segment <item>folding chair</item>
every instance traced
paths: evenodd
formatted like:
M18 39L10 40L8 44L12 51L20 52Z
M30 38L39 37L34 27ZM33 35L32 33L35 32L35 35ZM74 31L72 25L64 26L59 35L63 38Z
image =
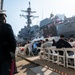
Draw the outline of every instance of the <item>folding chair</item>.
M32 47L31 42L28 46L29 53L28 56L33 55L34 57L34 54L32 50Z
M49 60L49 57L48 59L49 55L49 50L46 48L44 48L44 54L45 60Z
M57 47L58 53L58 65L61 65L65 67L65 49L64 48L60 48L58 49Z
M52 51L50 47L45 48L48 49L48 61L53 61L53 56Z
M44 48L41 47L37 47L37 49L40 49L39 56L41 59L46 59L45 54Z
M58 63L58 50L54 47L53 49L52 47L53 59L53 63Z
M70 67L75 69L75 48L65 48L66 54L66 64L67 68Z
M57 63L58 57L57 59L58 56L57 51L55 47L47 47L48 51L48 60L54 62L52 63Z

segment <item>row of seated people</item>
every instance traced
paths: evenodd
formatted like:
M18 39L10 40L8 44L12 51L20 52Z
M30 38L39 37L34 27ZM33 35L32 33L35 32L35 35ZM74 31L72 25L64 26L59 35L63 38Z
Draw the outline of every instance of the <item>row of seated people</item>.
M41 45L42 49L43 48L54 46L57 48L72 48L74 43L73 43L66 41L64 35L60 35L60 39L56 42L53 38L52 43L49 42L47 38L46 41L48 41ZM70 52L69 52L70 55L74 53ZM59 53L62 54L62 52Z
M35 41L32 43L31 44L28 40L27 44L25 44L24 49L24 54L27 55L29 54L29 51L33 52L34 55L36 55L40 52L39 48L37 51L37 47L41 47L44 48L54 46L56 46L56 48L72 48L71 43L67 42L64 37L64 35L60 35L60 39L56 42L53 38L52 42L47 39L45 41L41 40L39 41ZM60 52L61 54L63 53L61 52ZM29 49L29 50L28 51L28 49ZM70 53L71 55L71 52Z
M73 44L75 43L72 44L69 42L65 40L64 35L60 35L60 38L56 43L54 39L52 43L50 43L47 39L47 42L46 42L40 46L43 48L45 48L55 46L57 48L73 48ZM74 55L74 52L72 51L68 51L69 56ZM61 51L58 52L60 53L58 54L63 55L63 52ZM72 63L73 59L70 59L69 62Z
M24 46L21 46L19 47L21 51L19 51L25 55L39 55L37 54L41 51L38 49L37 48L37 47L41 47L42 41L42 40L38 41L35 41L32 43L28 41Z

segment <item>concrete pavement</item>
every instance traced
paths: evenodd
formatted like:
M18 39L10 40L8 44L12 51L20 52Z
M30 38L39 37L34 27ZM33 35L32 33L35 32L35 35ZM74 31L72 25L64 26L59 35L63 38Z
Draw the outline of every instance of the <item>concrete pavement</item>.
M16 62L17 66L17 69L19 73L15 74L16 75L37 75L35 73L30 70L30 68L32 68L36 66L36 65L33 64L24 60L18 60L20 61Z
M29 56L24 56L20 54L21 55L17 55L24 59L30 62L33 62L34 64L38 64L49 69L50 70L57 73L61 75L75 75L75 70L72 68L67 68L60 65L58 65L46 60L42 60L38 57L40 56L33 56L27 57Z
M17 68L19 72L20 73L14 74L17 75L59 75L59 74L48 69L39 65L37 65L35 64L22 59L22 58L17 57L16 61L17 59L16 65L17 63Z

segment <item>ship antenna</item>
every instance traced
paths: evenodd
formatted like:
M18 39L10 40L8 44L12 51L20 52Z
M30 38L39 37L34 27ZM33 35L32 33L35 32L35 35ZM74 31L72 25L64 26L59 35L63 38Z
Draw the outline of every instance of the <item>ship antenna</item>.
M30 1L29 3L29 8L30 6Z
M43 7L42 9L42 20L43 18Z

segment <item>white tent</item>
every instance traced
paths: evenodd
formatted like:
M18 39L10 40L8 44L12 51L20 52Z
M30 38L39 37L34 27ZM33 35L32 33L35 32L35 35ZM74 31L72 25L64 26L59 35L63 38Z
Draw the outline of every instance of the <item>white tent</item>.
M60 37L61 36L55 36L54 37L50 37L48 38L51 42L54 38L55 41L58 41Z
M41 40L45 40L45 38L43 36L39 39Z
M46 40L45 39L42 35L42 37L39 38L39 37L32 40L31 42L42 40Z

